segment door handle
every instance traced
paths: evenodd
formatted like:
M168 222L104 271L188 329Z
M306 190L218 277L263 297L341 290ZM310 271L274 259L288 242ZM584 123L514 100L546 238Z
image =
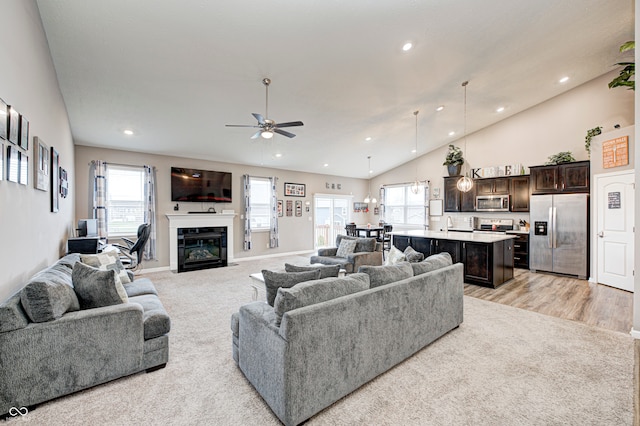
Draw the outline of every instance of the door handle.
M603 238L604 237L604 233L605 232L601 231L597 234L599 238Z
M548 243L548 248L553 248L553 241L552 237L553 227L553 217L552 213L553 207L549 207L548 212L548 223L547 227Z
M557 248L557 212L556 207L553 207L553 229L552 227L553 233L553 248Z

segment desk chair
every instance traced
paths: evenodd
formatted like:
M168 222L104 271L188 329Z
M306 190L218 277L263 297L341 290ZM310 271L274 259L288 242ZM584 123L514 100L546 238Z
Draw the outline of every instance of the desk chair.
M143 224L138 227L137 235L137 239L135 242L126 238L121 238L126 245L126 246L118 244L111 244L119 249L120 249L120 259L126 269L137 270L141 264L143 251L150 235L150 224Z

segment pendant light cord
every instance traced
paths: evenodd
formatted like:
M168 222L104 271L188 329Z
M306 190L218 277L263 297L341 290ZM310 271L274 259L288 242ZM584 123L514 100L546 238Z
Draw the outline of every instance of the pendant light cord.
M464 88L464 123L463 121L464 130L463 128L464 134L464 156L466 156L467 152L467 134L466 136L467 130L467 89L468 81L465 81L461 84ZM465 169L465 176L468 176L468 165L466 159L464 163Z

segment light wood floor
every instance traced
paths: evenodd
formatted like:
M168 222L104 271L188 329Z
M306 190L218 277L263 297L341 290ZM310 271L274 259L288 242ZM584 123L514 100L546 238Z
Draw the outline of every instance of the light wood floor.
M478 286L471 284L465 284L464 294L470 296L564 319L572 320L599 327L620 332L629 333L632 327L633 303L633 293L600 284L595 284L588 281L553 274L541 273L532 273L528 270L522 269L515 269L515 278L495 289Z

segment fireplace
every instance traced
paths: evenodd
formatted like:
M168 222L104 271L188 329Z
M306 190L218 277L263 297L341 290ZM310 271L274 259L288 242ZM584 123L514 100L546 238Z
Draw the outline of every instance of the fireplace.
M227 266L227 227L197 227L193 228L177 228L178 272L182 272L194 270Z

